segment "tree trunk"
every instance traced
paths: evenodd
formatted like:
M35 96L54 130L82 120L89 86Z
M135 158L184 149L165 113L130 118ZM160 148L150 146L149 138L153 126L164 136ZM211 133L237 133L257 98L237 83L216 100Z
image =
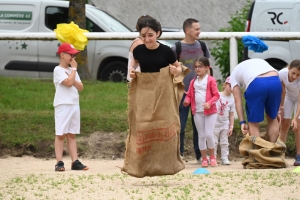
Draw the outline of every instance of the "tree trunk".
M86 21L85 8L86 0L70 0L69 9L69 22L73 21L76 24L82 29L86 29ZM83 79L90 79L91 77L88 66L87 51L87 47L76 56L76 60L78 64L78 72L82 80Z

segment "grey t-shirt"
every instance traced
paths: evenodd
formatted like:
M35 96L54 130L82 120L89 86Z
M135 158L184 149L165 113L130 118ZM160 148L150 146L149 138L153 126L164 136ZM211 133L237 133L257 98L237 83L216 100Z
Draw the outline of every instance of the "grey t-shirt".
M209 58L211 57L209 50L205 44L207 50L206 51L206 55L204 55L204 52L203 52L199 41L197 41L193 44L188 44L181 42L181 51L180 58L179 62L181 62L192 71L186 75L183 82L185 86L185 91L188 91L189 86L192 79L195 78L196 74L195 70L193 67L194 61L198 58L202 56ZM172 49L176 55L176 45L172 46Z

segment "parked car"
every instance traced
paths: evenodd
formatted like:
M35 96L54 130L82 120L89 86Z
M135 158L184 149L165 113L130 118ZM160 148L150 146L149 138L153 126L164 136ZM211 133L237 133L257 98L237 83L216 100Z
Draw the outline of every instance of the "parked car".
M38 32L53 32L57 24L64 23L68 23L68 18L69 2L60 0L0 0L0 32L7 33ZM46 78L52 78L54 68L59 62L56 52L59 45L59 41L27 40L0 40L0 76L14 76L23 77ZM132 40L90 40L87 46L88 56L88 66L91 73L91 77L98 80L119 82L126 81L127 72L128 54L129 48L131 44ZM130 32L133 31L115 18L97 7L86 4L86 29L92 32Z
M300 32L300 0L257 0L253 2L248 14L246 29L247 32ZM260 58L265 60L276 69L280 70L293 60L296 59L300 59L300 40L263 40L268 45L269 49L262 53L256 53L245 48L243 52L243 59L256 58Z

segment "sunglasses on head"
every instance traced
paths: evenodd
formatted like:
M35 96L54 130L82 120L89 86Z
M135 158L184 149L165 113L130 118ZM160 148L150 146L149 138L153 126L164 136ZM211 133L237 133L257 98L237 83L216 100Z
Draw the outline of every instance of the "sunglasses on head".
M63 53L66 54L67 54L71 56L71 58L75 58L77 56L75 54L71 54L66 52Z

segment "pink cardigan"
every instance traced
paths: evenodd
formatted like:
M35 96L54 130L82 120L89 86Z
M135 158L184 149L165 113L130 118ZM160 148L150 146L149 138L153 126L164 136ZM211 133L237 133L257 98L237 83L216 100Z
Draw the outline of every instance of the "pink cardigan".
M216 101L220 98L220 96L216 82L215 78L211 76L208 76L207 84L206 97L206 102L210 104L211 105L210 109L204 109L204 115L208 115L210 114L217 113ZM196 111L195 102L195 92L194 83L197 78L196 76L196 78L192 79L190 83L189 89L186 95L185 100L187 102L191 105L192 114L194 115Z

